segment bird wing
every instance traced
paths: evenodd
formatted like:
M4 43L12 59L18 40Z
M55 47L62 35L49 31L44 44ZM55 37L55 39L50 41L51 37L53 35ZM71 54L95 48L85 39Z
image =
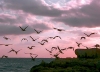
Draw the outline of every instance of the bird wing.
M24 28L25 30L28 26Z
M89 34L92 35L96 33L94 33Z
M38 32L35 28L34 30L38 33Z
M45 48L48 52L49 50Z
M22 31L23 29L23 28L19 26Z
M31 35L30 38L34 40Z
M86 36L90 36L88 34L84 33Z
M54 28L52 29L56 29L58 28Z
M36 46L31 46L31 48L34 47Z

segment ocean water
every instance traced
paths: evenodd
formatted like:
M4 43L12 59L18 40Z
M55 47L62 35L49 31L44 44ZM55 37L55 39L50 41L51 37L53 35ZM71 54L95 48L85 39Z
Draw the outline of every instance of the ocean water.
M42 60L44 60L44 61L49 63L50 62L55 59L51 58L36 58L36 60L34 61L31 60L31 58L2 58L4 59L0 59L0 72L29 72L32 67L41 63Z

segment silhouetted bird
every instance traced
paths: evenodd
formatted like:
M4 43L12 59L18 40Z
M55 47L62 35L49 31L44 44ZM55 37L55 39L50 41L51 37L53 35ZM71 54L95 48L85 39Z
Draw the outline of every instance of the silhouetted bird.
M4 36L3 38L7 40L10 39L8 40L12 40L9 38Z
M22 40L26 40L29 41L25 38L24 37L21 41L22 43Z
M26 47L29 48L31 50L32 49L34 49L32 48L36 46L32 46L30 47Z
M74 52L74 47L69 47L66 49L73 49Z
M95 34L97 33L92 33L88 35L89 34L83 33L88 37L89 37L94 34Z
M54 38L59 37L61 40L61 37L60 36L56 36L52 39L56 39Z
M51 51L45 48L49 53L52 53L53 50L51 48Z
M0 58L8 58L8 56L4 55Z
M15 50L11 48L11 50L7 53L14 52Z
M89 35L98 34L96 33L92 33Z
M57 50L59 48L55 47L50 48L53 50L53 49Z
M41 43L43 42L38 42L39 44L44 45L45 42Z
M17 55L19 51L23 49L21 49L17 51L14 51Z
M66 31L64 29L52 28L55 29L58 31Z
M26 31L26 29L28 26L24 28L23 28L19 26L22 31Z
M40 38L35 39L33 38L32 37L32 36L29 37L34 41L36 41L38 39Z
M67 49L65 48L61 49L62 51Z
M43 31L38 31L35 29L34 29L38 35L39 34Z
M44 42L42 41L47 42L49 41L46 39L44 39L40 42Z
M1 45L3 45L8 46L13 44L0 44Z
M58 55L61 53L59 52L53 55L51 54L53 56L57 59L59 59Z
M81 37L81 39L86 39L86 37Z
M64 54L60 48L59 47L58 45L57 47L60 53Z
M38 55L37 55L34 57L30 55L33 61L35 61L35 60Z
M55 37L49 37L46 39L53 39Z
M78 47L81 47L79 46L83 43L80 43L76 42Z

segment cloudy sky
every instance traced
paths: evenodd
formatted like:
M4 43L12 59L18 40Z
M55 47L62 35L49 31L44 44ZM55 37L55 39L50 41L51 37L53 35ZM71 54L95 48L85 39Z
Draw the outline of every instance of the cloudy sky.
M49 58L53 57L52 55L55 54L59 51L57 51L54 50L52 54L51 56L48 50L47 52L45 48L49 49L50 51L51 47L55 47L59 46L61 49L66 48L67 48L70 46L74 47L76 49L78 48L76 42L81 42L84 46L88 46L91 47L94 45L99 43L100 29L100 1L98 0L0 0L0 44L14 44L8 46L0 45L0 57L3 55L7 55L10 57L30 57L30 55L24 53L31 53L38 54L38 58ZM63 51L65 53L58 56L62 58L65 57L77 57L72 49L67 49L69 50ZM60 36L62 39L57 38L53 40L49 39L47 44L46 42L43 46L38 43L39 42L43 39L50 37L50 36L52 37L56 36ZM11 49L12 48L18 50L23 49L16 55L14 52L8 53ZM91 32L95 32L98 33L90 36L92 37L86 37L85 34L84 33L90 34ZM55 27L56 28L65 29L65 31L60 32L56 30L52 29ZM24 29L27 25L26 31L25 32L20 29L19 26L23 27ZM36 29L40 31L43 31L39 34L38 34L33 30ZM29 37L31 36L34 38L39 38L38 40L34 41ZM30 51L27 47L33 46L31 45L36 46L31 50ZM5 36L11 39L12 40L5 40L3 37ZM81 35L82 36L84 36L87 38L84 40L85 39L80 40ZM23 40L21 43L21 40L23 38L27 38L28 40L28 42ZM86 47L81 46L80 48L84 48Z

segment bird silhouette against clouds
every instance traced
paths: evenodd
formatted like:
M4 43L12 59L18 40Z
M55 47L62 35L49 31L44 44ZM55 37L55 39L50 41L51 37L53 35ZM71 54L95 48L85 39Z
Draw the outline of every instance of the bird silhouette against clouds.
M81 47L79 46L83 43L80 43L76 42L78 47Z
M81 37L81 39L79 40L86 39L86 37Z
M15 50L11 48L11 50L7 53L14 52Z
M38 35L39 34L43 31L38 31L35 29L34 29Z
M44 45L45 43L46 42L41 43L43 42L38 42L39 44Z
M21 43L23 40L27 40L27 42L29 41L25 38L22 38Z
M52 28L54 29L61 32L62 31L66 31L64 29Z
M4 36L3 38L6 40L12 40L9 38Z
M58 38L57 37L61 39L61 37L60 36L56 36L52 39Z
M96 33L92 33L88 35L89 34L83 33L88 37L89 37L94 34L98 34Z
M52 53L53 50L51 50L53 49L49 50L45 48L49 53Z
M3 45L8 46L13 44L0 44L1 45Z
M19 26L22 31L26 31L26 29L28 26L24 28L23 28Z
M34 49L32 48L36 46L34 46L29 47L28 45L27 49L28 47L30 50Z
M31 36L29 37L33 40L31 41L35 41L40 38L35 39Z
M74 52L74 47L69 47L66 49L73 49Z

